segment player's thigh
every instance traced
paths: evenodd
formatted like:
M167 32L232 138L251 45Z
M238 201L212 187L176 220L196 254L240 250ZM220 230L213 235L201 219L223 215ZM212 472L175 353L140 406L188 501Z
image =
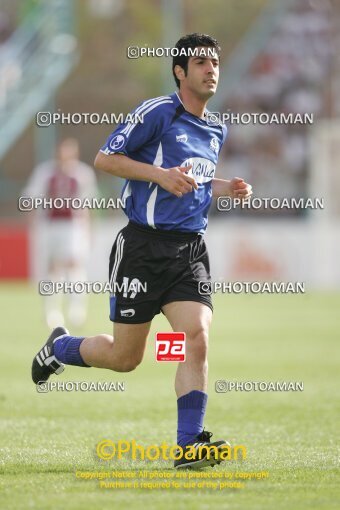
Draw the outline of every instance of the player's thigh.
M212 318L212 310L205 304L194 301L175 301L162 306L162 310L174 331L182 331L186 333L187 337L195 338L199 335L208 335L210 325Z
M151 322L152 321L139 324L128 324L115 322L113 326L113 334L114 340L112 349L115 357L120 358L124 358L135 359L140 361L142 358L145 350L147 338L150 330Z

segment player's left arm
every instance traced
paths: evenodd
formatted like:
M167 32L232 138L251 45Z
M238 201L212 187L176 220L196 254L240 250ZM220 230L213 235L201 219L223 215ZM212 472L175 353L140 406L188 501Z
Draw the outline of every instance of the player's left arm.
M238 177L234 177L234 178L230 180L215 178L212 179L212 194L214 198L225 196L231 197L233 199L245 199L249 198L252 194L252 186L244 181L244 179ZM223 136L218 155L220 154L222 148L227 136L228 129L224 124L222 127Z
M247 199L252 195L252 186L244 181L242 178L236 177L230 180L227 180L215 178L212 179L212 193L214 197L228 196L232 198Z

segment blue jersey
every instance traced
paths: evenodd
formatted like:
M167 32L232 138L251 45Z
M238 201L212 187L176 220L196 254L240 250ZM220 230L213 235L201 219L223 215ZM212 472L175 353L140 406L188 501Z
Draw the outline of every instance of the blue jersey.
M132 115L144 118L142 123L129 122L121 124L109 137L101 150L104 154L123 154L136 161L150 164L167 169L178 166L193 166L187 173L198 183L198 189L185 194L180 198L165 190L155 183L135 180L126 180L122 193L125 204L125 213L131 221L142 225L164 230L175 230L187 232L204 232L208 221L207 217L212 198L212 183L219 154L227 133L226 126L221 124L211 126L204 120L186 111L178 95L175 93L168 96L163 96L145 101L135 109Z

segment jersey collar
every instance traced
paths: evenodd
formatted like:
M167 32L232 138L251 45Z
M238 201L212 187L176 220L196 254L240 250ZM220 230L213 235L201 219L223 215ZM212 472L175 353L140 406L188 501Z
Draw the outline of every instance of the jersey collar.
M175 91L173 95L177 97L178 103L182 105L184 109L187 114L192 116L205 124L207 124L206 120L205 119L206 116L209 111L209 110L205 108L204 113L204 118L199 117L186 110L184 105L177 91Z

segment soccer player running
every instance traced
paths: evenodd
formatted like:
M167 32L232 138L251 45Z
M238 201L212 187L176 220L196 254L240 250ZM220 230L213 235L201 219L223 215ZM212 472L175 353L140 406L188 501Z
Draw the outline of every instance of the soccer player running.
M209 99L216 91L219 75L219 60L220 48L217 41L208 35L190 34L177 41L178 55L173 58L173 73L179 92L145 101L133 113L143 116L143 123L122 123L110 136L96 157L95 168L126 179L122 194L126 201L125 212L129 219L128 225L119 232L111 251L109 269L112 293L110 297L110 319L114 322L113 336L104 334L91 337L72 337L64 328L56 328L33 360L32 377L34 382L46 381L52 372L58 374L64 369L64 364L105 368L120 372L132 371L142 362L152 318L162 310L173 330L186 333L186 361L178 365L175 381L178 411L177 443L185 451L196 449L197 455L175 461L175 468L202 467L220 462L218 455L209 458L199 446L210 445L222 450L227 441L222 440L210 443L211 433L204 430L203 425L207 402L208 348L208 336L213 309L210 295L200 295L199 282L210 282L209 258L203 237L207 224L207 215L213 197L228 195L233 198L248 198L251 194L251 186L239 178L228 180L214 178L218 156L227 134L226 126L219 124L209 125L206 106ZM123 282L128 285L134 282L136 291L124 289ZM146 285L147 293L139 292L139 284Z

